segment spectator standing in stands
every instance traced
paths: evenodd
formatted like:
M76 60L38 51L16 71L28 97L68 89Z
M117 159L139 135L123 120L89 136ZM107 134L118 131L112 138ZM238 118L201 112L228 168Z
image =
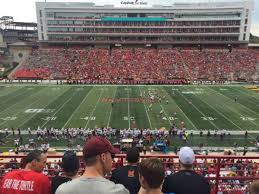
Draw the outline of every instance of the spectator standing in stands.
M193 168L193 164L195 160L195 156L193 150L189 147L182 147L180 150L179 155L180 171L174 174L167 177L166 176L165 182L164 182L162 191L165 193L186 194L210 194L210 187L208 181L203 177L194 172Z
M117 184L119 184L118 183L123 185L129 190L130 194L137 194L140 188L139 177L138 170L139 154L139 150L135 147L133 148L129 148L127 151L126 155L126 159L128 163L128 165L116 169L112 171L111 181L112 181Z
M50 182L48 177L42 174L43 169L46 165L47 157L43 152L38 150L34 150L25 157L23 161L26 168L18 170L14 170L6 174L3 178L0 185L0 194L50 194Z
M165 176L165 167L162 161L156 158L149 158L147 159L143 159L139 165L139 179L141 186L140 190L138 194L162 194L161 187L162 184Z
M64 183L72 180L73 179L78 177L79 165L79 160L76 155L77 154L72 151L66 151L63 156L62 158L62 162L61 166L64 172L64 175L60 176L56 176L52 178L52 182L51 186L52 194L55 194L56 191L59 186Z
M99 194L103 193L108 194L129 194L129 192L123 185L114 183L105 178L105 175L111 171L112 167L112 161L115 154L120 152L112 146L110 142L106 139L102 137L98 136L94 136L87 141L84 147L83 152L83 157L86 166L84 174L79 178L74 179L59 186L55 194L95 194L93 193Z

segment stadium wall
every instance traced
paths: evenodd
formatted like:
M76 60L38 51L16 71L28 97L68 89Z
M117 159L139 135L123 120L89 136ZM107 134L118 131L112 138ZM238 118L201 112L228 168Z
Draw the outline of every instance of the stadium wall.
M115 44L153 44L160 45L167 44L171 45L184 44L233 44L248 44L251 24L251 16L253 9L253 0L232 3L228 2L214 3L183 3L168 5L155 5L143 7L134 6L128 7L109 5L96 6L94 3L66 3L62 2L58 3L50 2L46 3L40 2L36 2L36 9L38 25L38 34L40 42L45 42L62 44L106 44L110 45ZM117 22L127 22L126 26L121 27ZM135 25L139 22L145 22L145 25ZM198 25L194 24L187 24L187 22L198 22ZM132 22L135 22L133 26Z
M13 57L13 62L19 63L24 60L29 56L32 51L32 46L23 45L11 44L10 46L9 44L10 52L10 53Z

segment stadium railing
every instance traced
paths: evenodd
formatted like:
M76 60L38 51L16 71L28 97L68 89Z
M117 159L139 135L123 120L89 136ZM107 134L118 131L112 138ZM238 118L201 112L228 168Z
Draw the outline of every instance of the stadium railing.
M249 186L252 181L259 179L258 172L259 174L259 156L236 156L200 155L196 155L196 160L194 164L194 169L197 173L202 175L206 177L209 181L211 186L211 194L227 193L228 194L243 194L248 193ZM20 168L22 165L22 159L26 155L9 155L1 154L0 157L1 158L0 165L0 177L15 168ZM162 159L165 164L166 168L166 175L177 172L179 169L179 163L177 155L156 154L141 154L141 158L145 158L154 157ZM50 177L50 178L62 172L60 165L62 154L48 154L47 170L45 168L44 173ZM122 165L126 164L125 154L119 154L115 156L113 167L114 169ZM81 162L81 168L80 172L82 173L84 168L83 159L81 154L77 154ZM109 175L106 177L109 178Z

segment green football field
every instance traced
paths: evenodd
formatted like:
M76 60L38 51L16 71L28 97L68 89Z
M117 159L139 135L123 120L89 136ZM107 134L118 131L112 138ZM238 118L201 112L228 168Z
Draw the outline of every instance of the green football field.
M62 128L71 127L81 127L85 128L104 127L108 126L118 128L152 128L152 129L164 127L168 130L174 123L177 127L183 121L186 129L198 130L201 129L218 129L259 131L259 93L248 89L242 86L106 86L102 85L82 86L60 85L46 86L34 85L0 85L0 129L9 128L17 128L26 129L29 127L33 129L48 127ZM237 96L237 102L234 101ZM176 117L173 115L176 111ZM154 98L153 102L150 98Z

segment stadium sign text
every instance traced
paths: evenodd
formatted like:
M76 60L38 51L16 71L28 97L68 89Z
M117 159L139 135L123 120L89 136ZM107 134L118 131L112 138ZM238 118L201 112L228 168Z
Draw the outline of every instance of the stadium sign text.
M139 0L134 0L136 1L121 1L121 4L124 5L146 5L149 3L145 2L139 2Z

